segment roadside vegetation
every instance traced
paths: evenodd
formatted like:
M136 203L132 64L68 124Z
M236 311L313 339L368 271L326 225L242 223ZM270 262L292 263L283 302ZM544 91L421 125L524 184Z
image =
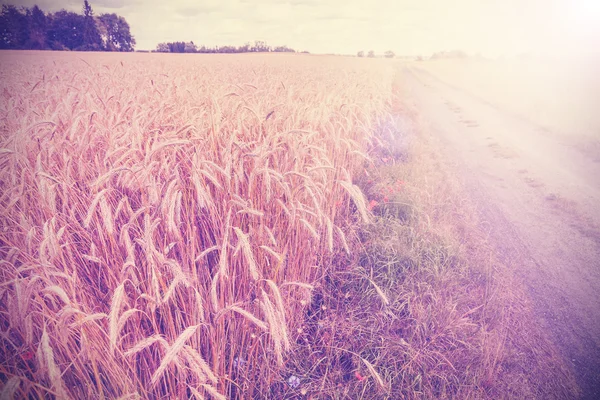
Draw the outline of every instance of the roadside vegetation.
M318 301L307 315L303 338L287 366L287 376L301 376L305 386L293 394L313 393L306 398L388 399L501 398L540 399L577 397L579 392L571 371L566 367L541 327L535 325L530 304L520 282L515 279L488 242L476 211L467 199L448 162L441 158L439 144L427 131L426 124L419 120L418 111L411 108L402 90L402 82L396 82L390 113L376 124L376 135L369 153L370 159L356 181L365 194L373 217L367 225L357 217L347 237L354 252L349 256L331 259L333 267L320 280Z

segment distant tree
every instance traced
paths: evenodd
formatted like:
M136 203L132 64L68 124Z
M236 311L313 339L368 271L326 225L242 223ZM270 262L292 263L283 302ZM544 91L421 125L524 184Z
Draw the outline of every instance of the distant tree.
M133 51L136 43L134 38L131 34L129 25L124 18L113 13L111 14L102 14L98 19L102 26L101 33L104 49L111 51L119 51L126 52Z
M240 46L236 49L236 52L243 53L249 52L251 48L251 44L248 42L247 41L244 45Z
M156 48L155 52L188 53L235 53L258 52L295 52L295 50L286 46L279 46L272 48L264 42L258 41L253 45L246 43L243 45L238 47L229 45L213 47L199 46L196 45L192 42L182 42L171 42L159 43Z
M78 50L98 51L103 49L102 39L100 35L94 15L93 9L88 1L84 0L83 13L84 18L83 35L83 45Z
M185 51L185 42L168 42L167 45L169 48L169 52L174 53L184 53Z
M216 52L219 53L236 53L240 52L239 49L234 46L230 46L229 45L225 46L221 46L216 48Z
M184 52L187 53L196 53L197 51L197 47L192 41L184 44Z
M50 20L51 22L47 33L50 47L55 50L60 50L69 49L71 50L83 48L84 42L85 18L81 15L63 10L62 10L50 15Z
M387 58L393 58L395 57L395 53L393 51L389 50L385 52L384 55Z
M254 52L270 52L271 50L270 46L268 46L266 42L262 41L255 41L255 44L252 46L251 51Z
M169 47L167 43L159 43L157 46L156 51L158 52L162 52L167 53L170 51Z
M184 53L192 53L203 52L204 47L200 48L200 49L195 45L193 41L187 42L179 41L181 42L171 42L161 43L157 45L156 52Z
M296 51L290 48L285 45L283 46L278 46L274 48L273 47L273 52L294 52Z
M372 58L376 57L375 56L375 54L373 50L370 50L368 53L367 57Z
M13 5L7 5L3 4L0 16L0 48L5 49L19 49L24 47L28 39L28 19L22 8L20 9Z
M363 52L362 50L357 53L357 57L361 57L361 58L365 56L364 50Z

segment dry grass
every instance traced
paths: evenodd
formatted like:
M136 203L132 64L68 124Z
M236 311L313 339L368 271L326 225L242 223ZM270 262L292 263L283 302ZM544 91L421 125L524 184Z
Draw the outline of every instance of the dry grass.
M279 371L296 337L318 276L328 267L322 260L348 248L344 235L350 210L356 204L367 218L361 192L349 183L363 164L375 117L386 112L392 71L387 63L296 56L168 57L152 55L4 53L1 61L0 250L2 261L0 296L0 331L3 391L17 397L102 398L136 397L225 398L267 395L281 378Z

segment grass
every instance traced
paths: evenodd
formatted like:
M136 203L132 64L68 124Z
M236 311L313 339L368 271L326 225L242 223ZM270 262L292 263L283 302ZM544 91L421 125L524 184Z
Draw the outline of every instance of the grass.
M2 97L0 147L0 343L2 397L65 398L449 398L562 397L577 392L542 331L531 326L528 301L482 237L473 210L412 111L397 99L403 92L390 63L380 60L253 55L182 58L148 54L86 54L26 53L9 53L0 63Z

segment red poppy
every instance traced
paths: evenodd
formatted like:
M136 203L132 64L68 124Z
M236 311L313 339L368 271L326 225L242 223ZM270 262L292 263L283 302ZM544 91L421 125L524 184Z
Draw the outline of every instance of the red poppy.
M357 371L356 370L355 375L356 379L360 381L362 381L366 379L367 378L363 376Z
M32 359L33 359L34 355L35 354L31 351L27 351L22 354L22 356L23 360L28 361Z
M375 200L371 200L368 206L368 210L371 211L372 211L374 207L376 207L379 203Z
M387 195L385 195L383 199L384 202L387 203L389 202L389 199Z

